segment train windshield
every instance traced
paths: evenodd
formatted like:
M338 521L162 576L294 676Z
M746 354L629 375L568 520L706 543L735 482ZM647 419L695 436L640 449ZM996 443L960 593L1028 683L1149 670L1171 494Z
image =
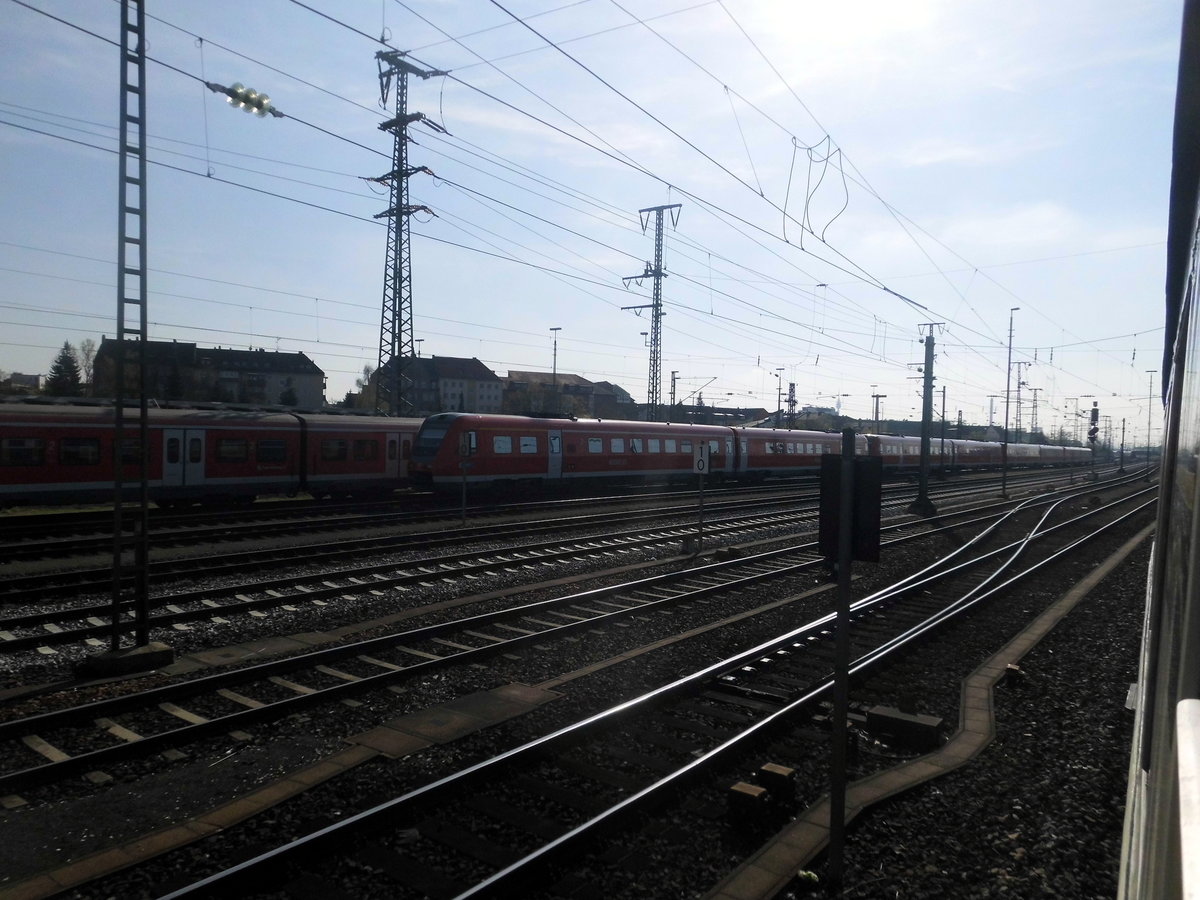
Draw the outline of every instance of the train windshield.
M451 422L431 422L427 421L422 426L417 435L412 453L413 458L434 456L441 445L444 438L450 427Z

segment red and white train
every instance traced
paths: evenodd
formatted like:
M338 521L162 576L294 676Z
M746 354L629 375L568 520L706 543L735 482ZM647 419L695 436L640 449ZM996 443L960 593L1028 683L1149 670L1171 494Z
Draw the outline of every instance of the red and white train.
M591 481L609 482L666 479L693 474L693 449L698 442L709 442L709 474L715 480L757 481L770 476L817 472L823 455L840 453L841 435L836 433L706 425L655 423L615 420L550 419L444 412L427 418L418 433L408 469L413 486L454 487L466 482L473 486L525 483L546 484ZM954 470L996 468L1002 464L1002 443L938 439L931 442L931 467ZM920 463L920 438L888 435L861 435L856 438L857 455L880 457L888 471L917 471ZM1084 448L1009 443L1009 465L1015 467L1088 465L1092 451Z
M406 483L408 457L421 420L280 412L153 408L148 411L148 478L151 498L161 506L194 503L224 503L305 492L318 496L365 495L393 489ZM114 490L114 408L0 403L0 505L111 501ZM132 492L140 476L136 412L126 418L123 479Z

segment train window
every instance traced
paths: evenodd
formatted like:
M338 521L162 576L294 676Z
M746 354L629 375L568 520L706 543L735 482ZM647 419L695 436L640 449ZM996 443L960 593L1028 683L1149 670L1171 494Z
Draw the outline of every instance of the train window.
M166 446L167 464L175 465L180 462L181 454L181 442L179 438L172 437L167 439Z
M493 435L493 452L497 454L512 454L512 436Z
M797 452L796 449L796 444L793 442L788 442L786 445L786 451L789 455L793 455Z
M202 462L202 442L200 438L196 437L188 438L188 463L198 463Z
M537 453L537 440L535 436L521 436L519 439L519 449L521 454L530 454Z
M62 465L95 465L100 463L100 443L98 438L65 438L60 439L59 460Z
M277 439L259 440L256 445L256 463L282 463L286 461L287 455L286 441Z
M647 439L647 452L654 454L660 453L660 448L661 444L659 439L652 439Z
M721 453L720 444L719 440L709 440L709 449L710 455L718 455Z
M764 442L764 450L767 455L775 453L775 446L773 442Z
M603 453L603 442L601 438L596 437L588 438L588 448L590 453Z
M127 438L122 440L120 451L121 460L122 464L131 465L140 463L142 458L141 445L139 438Z
M227 463L246 462L249 458L249 448L247 439L233 438L223 438L217 440L216 453L216 461Z
M680 448L681 452L690 454L692 451L692 441L684 439L680 441Z
M677 453L677 443L675 439L665 439L664 444L664 452L669 453Z
M551 454L558 455L562 453L562 440L560 435L550 435L548 439L549 445L549 450Z
M635 453L643 453L643 440L639 438L630 438L630 452Z
M379 446L377 440L355 440L353 448L354 459L357 461L372 461L378 459Z
M0 441L0 465L20 466L25 465L42 465L45 460L45 440L33 438L5 438Z
M610 449L612 453L625 453L625 438L610 438Z
M346 461L348 458L348 441L341 439L332 439L330 440L323 440L321 444L321 459L324 461Z

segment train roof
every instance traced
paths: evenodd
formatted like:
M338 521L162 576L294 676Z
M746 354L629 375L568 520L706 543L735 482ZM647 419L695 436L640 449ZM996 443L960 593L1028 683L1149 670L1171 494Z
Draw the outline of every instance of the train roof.
M415 419L327 414L314 414L264 409L233 409L207 406L200 408L151 407L147 411L148 422L155 426L192 424L214 426L224 424L228 425L274 427L294 427L299 419L320 427L335 427L383 429L391 424L399 428L415 430L421 420ZM88 404L20 402L0 402L0 423L23 422L66 422L80 424L103 423L114 421L116 410L112 404ZM136 425L138 411L136 407L126 406L126 423Z

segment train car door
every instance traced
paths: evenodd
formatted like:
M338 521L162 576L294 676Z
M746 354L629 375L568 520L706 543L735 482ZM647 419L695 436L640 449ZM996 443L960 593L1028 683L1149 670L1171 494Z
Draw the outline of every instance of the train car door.
M384 440L386 449L384 466L386 479L394 480L401 476L407 476L407 465L406 454L402 452L402 436L398 433L385 433Z
M561 478L562 470L562 434L560 430L549 430L547 435L548 451L547 478L556 480Z
M204 483L205 431L198 429L165 429L163 444L163 474L162 485L169 486L198 485Z

